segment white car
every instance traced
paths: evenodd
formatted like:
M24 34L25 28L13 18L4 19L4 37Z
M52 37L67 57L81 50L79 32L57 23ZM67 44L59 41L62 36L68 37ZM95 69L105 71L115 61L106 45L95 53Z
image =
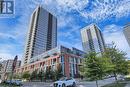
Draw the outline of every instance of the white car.
M18 86L21 86L22 84L22 80L15 80L14 84Z
M76 87L76 83L75 79L71 78L63 77L65 78L62 78L58 81L54 82L53 86L54 84L54 87L66 87L71 86L72 87Z
M0 83L2 83L2 80L0 78Z

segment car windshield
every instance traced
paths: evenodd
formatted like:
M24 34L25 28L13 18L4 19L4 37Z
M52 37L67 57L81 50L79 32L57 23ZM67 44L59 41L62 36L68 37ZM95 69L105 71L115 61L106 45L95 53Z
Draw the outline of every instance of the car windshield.
M67 79L68 78L64 77L59 80L62 81L63 81Z
M20 80L15 80L18 81L22 81Z

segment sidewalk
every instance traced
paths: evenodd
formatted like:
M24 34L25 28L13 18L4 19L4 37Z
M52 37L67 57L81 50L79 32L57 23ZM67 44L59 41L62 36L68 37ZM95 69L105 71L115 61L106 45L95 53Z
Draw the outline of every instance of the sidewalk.
M96 87L96 82L94 81L84 81L78 80L77 83L79 86L80 87ZM114 81L115 83L115 79L113 78L108 78L110 79L99 80L98 83L99 87L109 84L113 83Z

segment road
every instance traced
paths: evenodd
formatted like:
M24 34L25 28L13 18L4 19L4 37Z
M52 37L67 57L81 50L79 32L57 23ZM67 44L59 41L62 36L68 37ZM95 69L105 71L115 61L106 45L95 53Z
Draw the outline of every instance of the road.
M51 87L51 86L53 83L37 82L27 82L25 83L24 83L23 87ZM95 81L87 82L89 81L85 82L87 81L77 81L77 87L96 87L96 85ZM100 80L98 81L99 85L99 87L100 87L107 84L113 83L115 81L114 78L108 78L110 79Z
M27 82L23 83L23 86L21 87L52 87L53 83L54 82L45 82L47 83L43 82ZM95 81L82 81L78 80L76 81L77 83L77 87L96 87L96 85ZM108 79L100 80L98 81L99 87L109 84L113 83L115 80L114 78L110 78ZM130 81L124 81L120 83L126 83L126 86L124 87L130 87ZM1 87L9 87L7 86L0 86ZM13 85L13 87L14 87L14 86Z

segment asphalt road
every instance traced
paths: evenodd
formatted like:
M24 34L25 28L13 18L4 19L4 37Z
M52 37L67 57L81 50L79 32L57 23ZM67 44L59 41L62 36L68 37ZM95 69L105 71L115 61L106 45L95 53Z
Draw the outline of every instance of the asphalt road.
M43 82L27 82L23 83L23 86L21 87L52 87L53 83L54 82L45 82L47 83ZM83 81L77 80L77 87L96 87L96 82L94 81L88 82L90 81ZM108 78L110 79L100 80L98 81L99 87L104 86L104 85L113 83L115 80L114 78ZM127 85L124 87L130 87L130 80L128 83L127 81ZM9 87L7 86L0 86L1 87Z
M24 83L23 87L52 87L52 85L53 83L37 82L27 82L25 83ZM96 87L96 85L95 81L91 82L93 81L90 82L82 81L77 81L77 87ZM112 83L115 81L114 78L111 78L107 79L98 81L99 85L99 87L103 86L104 85Z

